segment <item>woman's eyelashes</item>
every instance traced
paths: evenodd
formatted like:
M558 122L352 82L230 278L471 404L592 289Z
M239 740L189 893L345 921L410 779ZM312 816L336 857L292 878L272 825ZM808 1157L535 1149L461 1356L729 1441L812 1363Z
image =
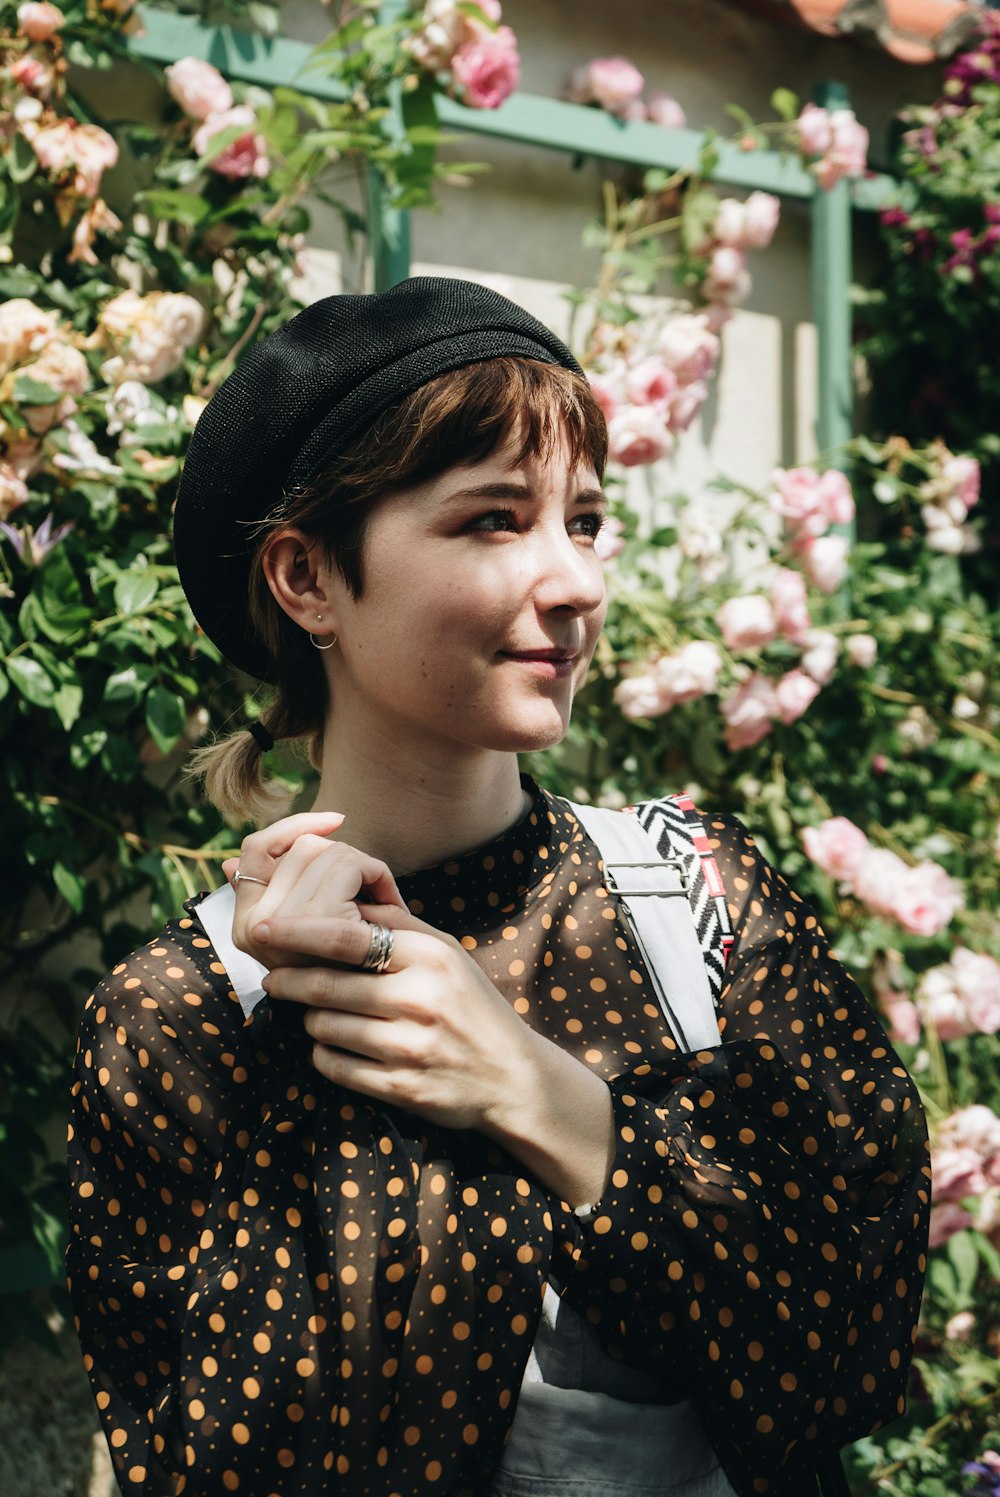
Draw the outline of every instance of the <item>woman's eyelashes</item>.
M476 516L464 526L466 531L488 533L517 532L522 526L522 518L518 511L512 508L500 507ZM594 510L573 516L568 523L568 528L591 539L595 539L604 525L605 516L602 510Z

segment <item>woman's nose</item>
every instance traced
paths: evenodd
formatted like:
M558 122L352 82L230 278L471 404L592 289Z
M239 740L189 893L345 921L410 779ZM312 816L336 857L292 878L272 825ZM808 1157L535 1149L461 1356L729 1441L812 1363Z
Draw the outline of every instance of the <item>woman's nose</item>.
M546 535L543 543L535 592L536 604L544 611L567 609L576 614L586 614L603 606L605 598L605 581L603 567L592 545L583 545L560 527L557 533Z

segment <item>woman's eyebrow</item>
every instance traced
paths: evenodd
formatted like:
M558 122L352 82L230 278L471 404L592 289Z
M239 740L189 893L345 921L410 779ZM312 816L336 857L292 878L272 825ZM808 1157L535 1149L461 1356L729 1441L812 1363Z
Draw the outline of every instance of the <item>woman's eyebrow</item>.
M494 481L459 489L446 497L444 502L449 504L474 499L496 499L531 500L535 498L535 493L530 485L505 481ZM601 488L588 487L574 496L573 502L577 504L592 503L606 503L606 495Z

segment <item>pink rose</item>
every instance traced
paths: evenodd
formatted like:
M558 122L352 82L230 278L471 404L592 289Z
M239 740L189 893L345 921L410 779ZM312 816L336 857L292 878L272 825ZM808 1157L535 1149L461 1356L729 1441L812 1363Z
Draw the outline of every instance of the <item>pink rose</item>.
M775 687L781 721L787 725L801 717L818 694L820 687L811 677L801 670L793 669L778 680Z
M662 405L670 402L678 390L678 381L675 373L656 357L647 357L628 371L625 380L625 391L628 398L634 405Z
M817 482L817 496L821 509L830 525L836 524L847 525L853 520L856 508L851 486L845 474L836 469L828 469L819 476Z
M233 108L234 102L230 86L218 70L209 63L194 57L185 57L165 68L168 91L186 115L195 120L203 121L214 115L222 114Z
M967 1309L953 1314L946 1323L944 1330L946 1340L965 1343L969 1340L976 1323L974 1314Z
M720 341L717 335L709 329L707 317L703 314L683 314L669 318L658 338L658 351L664 362L674 373L681 384L698 383L705 381L711 373L719 357Z
M937 863L926 860L914 867L907 867L896 888L892 912L896 920L910 933L931 937L944 930L964 901L960 887Z
M721 702L721 711L727 725L723 735L727 746L733 752L758 744L771 730L771 726L779 711L778 703L772 682L766 676L756 673Z
M789 470L777 469L772 473L771 507L788 522L789 527L794 533L814 537L823 534L828 528L826 507L819 493L819 479L814 470L807 468L795 468Z
M597 104L614 114L620 114L642 95L645 79L633 64L623 57L597 58L575 74L571 87L577 102Z
M701 289L706 300L732 306L744 301L751 288L750 277L746 267L746 256L743 250L727 245L722 245L715 248L710 255L708 272Z
M976 1030L988 1034L1000 1032L1000 963L990 955L972 952L969 948L960 946L953 952L950 964L954 975L956 991L964 1002L970 1019Z
M673 450L674 440L664 421L662 413L649 406L629 406L618 411L609 421L609 453L612 459L627 467L650 464L669 454Z
M520 65L516 36L510 27L502 26L495 31L484 31L477 39L464 43L451 59L451 72L463 91L463 101L468 107L480 109L496 109L515 91L519 79Z
M805 106L798 117L797 126L800 148L805 155L819 155L829 149L833 143L833 132L830 120L830 113L824 108L811 103Z
M829 631L818 629L809 629L805 636L803 653L800 659L800 666L821 686L827 684L835 669L839 651L838 638Z
M932 1194L934 1202L959 1201L980 1195L988 1186L982 1167L982 1160L975 1150L967 1148L942 1147L934 1150L932 1157Z
M895 912L895 890L907 871L907 865L894 853L886 849L869 847L855 869L850 881L854 895L874 914L891 918Z
M205 155L214 139L223 131L240 126L245 127L245 131L221 150L208 164L211 170L232 180L266 177L271 167L266 152L266 142L254 129L257 117L248 105L238 105L220 114L210 116L201 125L192 138L192 149L199 159Z
M896 1043L901 1043L913 1046L918 1043L921 1035L920 1012L914 1003L904 995L890 990L878 994L879 1004L888 1022L890 1038Z
M52 71L42 60L29 55L21 55L10 64L9 73L12 81L28 93L40 99L47 99L51 94L54 78Z
M66 18L60 9L46 0L38 0L38 3L24 3L17 8L18 32L36 44L49 41L63 27Z
M945 1202L941 1204L933 1206L930 1215L929 1247L933 1249L942 1246L956 1233L970 1226L973 1221L971 1214L954 1202Z
M844 642L845 654L852 665L860 669L870 669L877 657L877 641L871 634L857 634L848 636Z
M965 455L950 455L942 464L942 480L947 484L949 491L957 497L966 510L971 509L978 501L980 493L980 466L976 459Z
M687 431L703 407L709 393L707 384L701 381L696 381L679 387L669 404L668 423L673 432L679 434Z
M839 816L826 819L815 827L808 827L803 830L803 841L807 857L829 875L838 880L851 881L870 847L866 833L846 817Z
M746 247L760 249L768 247L774 237L780 218L780 200L774 195L760 191L753 191L744 203L744 238Z
M694 700L715 691L723 662L717 647L712 641L688 641L676 652L659 660L654 669L655 676L671 700L672 705Z
M966 1147L974 1149L984 1161L988 1161L992 1155L1000 1153L1000 1117L984 1104L976 1104L958 1110L950 1115L941 1126L940 1139L955 1147Z
M35 361L23 367L23 373L63 395L80 395L90 388L91 376L86 359L81 351L73 346L52 340L43 349Z
M118 148L114 138L98 126L82 125L71 119L65 119L54 125L25 133L43 169L58 177L70 169L74 172L73 189L81 196L96 198L99 193L103 171L118 162Z
M58 321L57 313L42 310L27 298L12 298L0 304L0 376L42 348L54 334Z
M623 678L614 690L614 699L624 716L630 720L645 719L660 715L669 710L672 703L669 693L655 676L647 673Z
M720 200L712 229L712 235L720 244L742 250L768 247L779 222L780 210L779 200L771 194L758 191L753 193L744 201L729 198Z
M838 535L828 535L810 539L805 551L806 567L811 581L825 593L833 593L839 588L847 574L847 560L849 544L845 537Z
M815 164L814 169L821 186L828 190L845 177L862 175L866 168L869 143L869 132L859 122L851 109L833 110L828 116L832 139L821 160Z
M613 559L623 550L625 545L624 530L623 522L617 516L609 515L604 520L600 530L595 540L594 549L600 560L605 563Z
M767 598L761 595L742 595L728 600L716 610L715 620L729 649L742 650L758 648L770 643L776 636L776 623L772 607Z
M786 568L779 568L772 585L771 600L778 629L789 639L797 643L803 643L810 625L805 580L799 572Z
M614 386L608 378L600 374L588 372L587 377L593 393L606 418L609 423L617 408L618 400Z
M923 974L920 984L919 993L921 1007L927 1023L936 1033L941 1041L946 1042L968 1035L975 1030L965 1005L955 988L954 976L952 967L948 964L931 969Z
M676 99L668 93L660 91L652 93L644 109L647 120L668 128L684 128L687 123L685 111Z

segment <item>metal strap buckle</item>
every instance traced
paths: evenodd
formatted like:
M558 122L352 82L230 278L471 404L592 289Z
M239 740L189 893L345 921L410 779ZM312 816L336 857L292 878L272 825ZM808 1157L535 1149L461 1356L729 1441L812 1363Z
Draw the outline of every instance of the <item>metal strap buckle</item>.
M679 858L668 857L647 861L604 861L604 875L609 891L623 898L641 896L664 897L680 896L687 898L689 894L689 881L686 868ZM652 869L661 869L669 867L677 874L680 886L676 888L626 888L617 882L616 870L647 868Z

